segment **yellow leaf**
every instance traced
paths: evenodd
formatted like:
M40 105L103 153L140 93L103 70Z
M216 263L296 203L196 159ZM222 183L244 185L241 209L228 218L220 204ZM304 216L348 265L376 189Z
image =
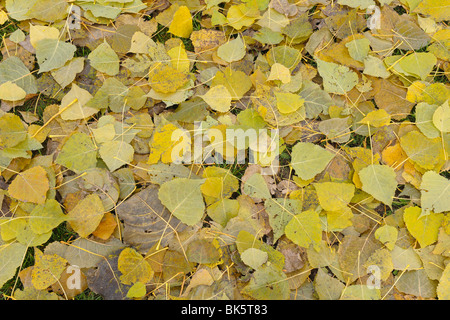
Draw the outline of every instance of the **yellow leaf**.
M266 81L276 80L280 80L283 84L289 83L291 80L291 74L289 69L283 65L279 63L274 63L271 68L271 71L269 76Z
M49 188L49 182L46 171L42 166L37 166L18 174L11 184L8 189L10 196L14 198L23 202L30 202L38 204L44 204L46 200L46 195Z
M179 71L183 73L188 73L190 70L190 61L187 54L186 50L181 46L183 45L179 45L167 51L167 54L172 58L171 63L172 67Z
M450 132L450 108L447 100L445 103L437 108L433 115L433 123L437 129L438 129L442 132Z
M192 19L189 9L185 6L180 6L178 10L175 13L172 21L169 28L169 32L176 36L184 38L189 38L189 37L193 30L193 26Z
M426 215L421 216L422 210L420 207L410 207L405 209L403 217L406 226L408 230L417 240L422 248L432 244L437 241L438 237L439 229L441 225L444 218L444 214L439 214L432 212Z
M141 298L145 296L147 292L146 293L146 288L144 283L140 282L136 282L129 290L127 294L127 297L130 298Z
M297 94L282 92L275 92L275 94L277 102L277 107L279 111L283 114L287 114L292 113L303 107L305 100L302 98Z
M239 35L237 38L229 41L220 46L217 50L217 56L223 60L229 63L243 59L246 53L246 49L245 44L243 40Z
M450 264L447 264L446 268L442 274L441 278L437 287L437 295L440 300L450 300Z
M376 128L382 127L390 124L391 116L383 109L378 109L368 113L363 119L358 122L360 123L372 126Z
M2 147L11 148L17 145L23 141L27 138L27 131L24 126L19 116L12 113L7 113L0 117L0 146Z
M66 215L64 215L59 203L53 199L48 199L44 205L39 205L34 208L30 214L29 224L32 231L37 234L41 234L50 232L60 224L66 220Z
M326 211L327 227L327 231L333 232L334 231L339 231L345 228L352 226L352 221L353 215L352 211L349 207L345 207L337 211Z
M0 10L0 25L2 25L8 21L9 19L7 14L4 10Z
M220 199L227 198L231 197L234 192L238 190L239 186L239 182L237 178L227 170L222 168L216 167L210 167L206 168L203 173L203 178L207 178L205 184L207 183L208 179L213 178L219 178L221 179L216 181L220 182L220 193L216 193L215 197ZM202 190L203 192L203 185Z
M403 164L408 158L401 147L399 143L394 144L396 145L386 147L382 152L382 159L384 163L391 167L396 171L397 171L403 167Z
M430 139L425 136L421 133L417 131L411 131L406 134L400 138L400 144L402 148L408 156L410 160L421 167L425 169L433 169L437 165L438 165L443 157L442 147L442 143L439 138Z
M190 141L187 140L185 135L182 135L183 131L171 123L169 123L164 125L157 128L153 135L152 139L150 143L150 153L149 158L147 164L156 164L160 159L164 163L170 163L178 159L177 155L172 153L173 149L177 146L181 147L181 151Z
M200 97L214 110L220 112L226 112L230 109L231 105L232 98L227 88L223 85L218 85L211 87L208 92Z
M253 24L259 15L259 10L251 8L249 8L244 4L235 5L231 6L228 10L227 15L228 24L237 30L241 29L245 26L249 26Z
M68 219L71 226L80 236L85 238L95 231L102 219L105 212L102 201L97 194L91 194L79 202L68 214Z
M34 287L39 290L43 290L53 284L57 282L65 268L66 268L67 260L61 257L56 254L50 255L44 255L39 249L35 248L35 261L36 261L31 274L31 281Z
M108 212L103 216L102 220L95 231L92 234L98 238L102 239L103 240L108 240L111 236L115 229L117 225L116 219L114 215L109 212Z
M71 89L64 97L61 102L61 105L59 109L61 118L64 120L73 120L84 119L89 117L99 112L99 109L92 107L85 106L93 97L88 91L79 87L74 83Z
M47 138L47 137L51 130L51 128L47 127L43 127L39 125L33 124L31 124L28 128L28 134L42 144Z
M135 250L131 248L126 248L119 254L118 264L118 268L121 273L120 280L124 285L130 285L139 282L146 283L153 278L154 273L149 264L140 253Z
M292 217L292 218L286 226L285 231L287 237L296 244L302 247L307 248L312 244L317 251L319 250L321 244L322 238L322 228L320 219L319 215L316 211L312 210L308 210Z
M152 67L149 72L149 83L152 88L156 91L162 93L173 93L182 87L188 82L188 78L185 74L170 66L166 64L158 63L156 66Z
M60 36L60 33L58 29L54 27L35 25L30 24L30 42L33 47L36 48L36 44L41 40L46 39L53 39L58 40Z
M431 105L435 104L439 105L443 104L446 100L450 99L450 90L447 86L442 83L435 83L428 85L426 83L419 81L414 81L408 88L406 99L411 102L416 103L425 102Z
M417 6L414 10L415 13L419 13L428 16L434 20L438 22L440 21L447 20L450 15L450 0L422 0Z
M326 182L321 183L315 183L314 187L316 190L320 205L324 210L329 211L334 211L345 210L350 201L353 197L355 192L355 188L353 184L348 183Z
M222 191L223 178L219 177L210 177L204 180L206 181L202 184L200 188L203 194L206 196L217 198L220 198Z
M212 81L211 86L212 87L219 85L224 85L227 89L231 95L233 100L238 100L242 98L247 91L249 91L252 86L251 78L243 72L239 70L233 70L228 66L223 72L219 71L215 76Z
M2 218L0 221L0 233L2 240L6 242L15 239L20 230L24 229L26 227L27 223L26 219L18 217L19 218Z
M371 266L378 266L380 270L380 274L379 275L382 280L387 280L393 270L393 264L390 252L386 248L382 248L377 250L373 253L372 254L364 265L365 268L369 268Z
M10 101L18 101L24 99L26 96L26 91L14 83L10 81L1 84L0 87L0 99Z

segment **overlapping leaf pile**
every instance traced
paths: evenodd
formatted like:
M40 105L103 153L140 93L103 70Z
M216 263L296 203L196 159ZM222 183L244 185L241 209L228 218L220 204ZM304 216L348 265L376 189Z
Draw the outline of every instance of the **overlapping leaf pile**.
M450 70L450 2L446 0L247 0L96 0L1 0L0 21L4 27L17 26L2 38L0 70L0 152L2 216L0 222L0 283L7 299L72 299L88 288L106 299L444 299L450 298L450 183L448 179L450 140L449 74ZM237 164L237 154L255 149L252 141L239 145L218 137L229 130L258 129L264 139L276 138L279 145L279 166L274 166L275 152L257 152L253 164ZM195 158L197 164L179 164L180 150L191 147L200 122L202 151L210 158ZM72 234L67 240L58 239L57 230ZM229 164L217 164L210 160L225 159Z

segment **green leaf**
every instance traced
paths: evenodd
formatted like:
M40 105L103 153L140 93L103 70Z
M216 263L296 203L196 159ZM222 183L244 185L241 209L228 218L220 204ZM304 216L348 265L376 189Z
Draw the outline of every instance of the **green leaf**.
M39 205L34 208L30 214L30 218L29 223L32 231L37 234L41 234L50 232L60 224L66 220L66 216L63 212L60 205L56 200L52 199L48 199L44 205Z
M313 178L319 173L323 171L334 156L332 153L321 147L310 143L298 142L292 149L291 161L291 165L297 175L303 180L308 180Z
M444 104L438 107L435 111L432 118L434 126L440 131L443 132L450 132L450 108L447 100Z
M349 42L345 44L348 50L351 57L356 60L359 61L363 62L364 60L368 55L370 49L369 44L370 46L370 41L366 38L362 38L364 39L356 39ZM371 1L373 0L368 0Z
M80 173L87 170L91 168L95 168L97 163L97 150L92 140L89 136L84 133L75 133L66 141L61 151L58 155L55 162L77 173Z
M253 198L270 199L271 195L266 183L264 179L261 174L257 173L255 173L246 181L245 182L243 188L243 192L247 195Z
M373 0L338 0L337 2L341 5L345 5L354 8L366 9L369 7L376 4L375 3Z
M337 279L332 277L320 268L319 268L314 281L315 290L320 300L338 300L341 296L342 292L346 286Z
M0 265L2 266L0 269L0 285L2 288L4 284L15 275L17 269L22 263L25 257L28 248L24 245L16 242L15 243L11 243L0 247Z
M268 254L265 252L261 250L254 248L250 248L241 253L241 257L242 261L247 265L256 270L260 268L263 264L267 262L268 258Z
M23 41L25 41L26 36L25 35L23 31L19 29L18 29L12 33L9 38L12 41L17 44Z
M245 286L241 292L243 294L249 296L254 299L261 300L287 300L289 297L289 288L286 275L281 271L269 266L265 266L267 267L262 267L255 271L252 278L247 286Z
M394 170L390 166L373 164L362 169L359 173L359 177L362 183L362 190L373 196L377 200L378 200L391 207L394 195L397 187L396 174Z
M36 81L33 75L19 58L15 56L11 56L0 63L0 84L3 84L7 82L11 82L17 85L24 90L28 94L33 94L37 92L37 86Z
M386 68L383 62L383 61L376 57L368 55L364 60L364 69L363 73L370 76L379 77L384 79L388 78L391 74Z
M58 69L51 72L52 76L58 83L62 88L64 88L74 81L77 74L82 72L84 68L85 62L84 64L85 58L77 57L68 62L62 67Z
M275 242L285 233L285 228L288 223L295 215L300 214L302 207L302 202L299 200L293 199L275 198L265 202L265 207L266 211L269 216L269 223L272 228Z
M380 289L376 288L370 288L366 285L351 285L344 290L340 299L341 300L380 300L381 296Z
M40 66L39 73L42 73L53 70L63 67L66 63L73 58L77 47L72 44L62 41L55 39L42 39L36 43L36 57Z
M330 62L323 61L316 58L317 65L317 69L320 75L323 79L323 85L325 90L329 93L334 93L338 94L343 95L355 87L358 82L358 75L346 66L340 65Z
M235 242L238 250L240 254L241 254L249 248L253 248L258 249L267 253L268 255L268 264L270 263L273 267L281 271L285 264L285 259L284 255L280 251L276 250L271 246L263 242L247 231L245 230L240 230L238 234Z
M219 47L217 51L217 54L220 58L229 63L243 59L246 53L246 49L245 44L243 40L239 35L238 37L234 39L227 42Z
M99 150L99 154L108 167L108 169L112 172L123 166L132 162L134 155L135 150L131 145L125 142L121 141L110 141L102 144Z
M420 78L421 80L425 80L425 79L430 73L435 65L436 65L437 59L432 53L424 52L415 53L412 54L400 59L398 65L401 69L405 75L409 75Z
M450 182L449 180L433 171L428 171L422 176L422 181L420 185L421 197L421 202L423 213L427 213L431 211L438 213L450 211Z
M431 105L425 102L421 102L416 105L416 125L425 136L430 139L438 138L440 136L440 132L433 123L433 117L435 112L438 107L437 105Z
M204 182L204 180L196 179L179 178L163 183L158 193L158 196L163 205L167 207L172 214L186 224L191 226L197 223L202 219L205 209L205 205L203 201L203 197L201 192L200 187Z
M285 232L287 237L296 244L302 247L307 248L312 244L316 250L320 250L320 248L322 237L322 227L320 218L318 213L312 210L308 210L294 216L292 218L288 223L285 228Z
M208 216L216 222L220 224L225 227L229 220L234 217L238 215L239 206L239 202L234 199L222 199L208 206L207 211Z
M119 58L115 51L111 48L109 44L105 41L105 42L101 43L97 48L88 55L88 59L89 59L92 66L97 70L110 76L116 76L119 72L120 63Z
M0 144L2 147L11 148L16 146L27 138L27 131L24 126L19 116L11 113L7 113L0 117Z

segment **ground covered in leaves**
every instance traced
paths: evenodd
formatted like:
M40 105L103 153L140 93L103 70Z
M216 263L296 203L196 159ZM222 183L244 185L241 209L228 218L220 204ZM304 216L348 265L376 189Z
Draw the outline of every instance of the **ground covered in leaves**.
M187 0L0 0L1 61L0 66L0 298L10 299L450 299L450 184L449 180L450 120L450 53L450 0Z

